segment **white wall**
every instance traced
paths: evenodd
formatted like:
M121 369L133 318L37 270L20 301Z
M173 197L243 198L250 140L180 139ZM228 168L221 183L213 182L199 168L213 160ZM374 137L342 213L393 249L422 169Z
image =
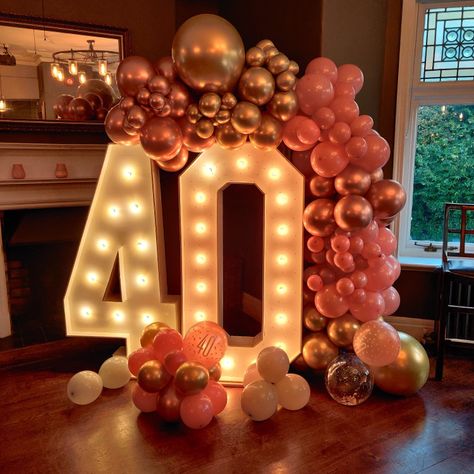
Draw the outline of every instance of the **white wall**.
M37 71L37 66L15 65L17 66L0 66L0 74L3 96L8 99L25 100L33 100L39 98L39 93Z

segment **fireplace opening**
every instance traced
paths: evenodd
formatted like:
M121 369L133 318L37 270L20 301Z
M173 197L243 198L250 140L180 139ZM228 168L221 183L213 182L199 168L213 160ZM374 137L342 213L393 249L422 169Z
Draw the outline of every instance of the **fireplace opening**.
M0 214L8 296L12 330L12 336L0 339L0 349L8 349L57 340L66 337L63 300L88 213L88 207L69 207L60 208L8 210Z

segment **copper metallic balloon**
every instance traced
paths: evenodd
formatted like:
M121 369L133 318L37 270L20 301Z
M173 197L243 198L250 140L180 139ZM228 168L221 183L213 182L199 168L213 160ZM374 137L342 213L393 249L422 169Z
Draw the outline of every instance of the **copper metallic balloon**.
M243 134L249 134L254 132L260 125L262 118L261 112L258 106L250 102L242 101L237 104L232 111L231 118L231 123L235 130Z
M188 160L188 149L183 145L180 150L176 156L170 159L165 161L161 160L155 160L159 167L165 171L172 172L176 172L182 169L186 164Z
M287 91L292 90L295 88L296 84L296 77L292 72L287 70L279 74L276 78L276 84L279 90L283 91Z
M216 139L220 146L227 149L231 149L238 148L244 144L246 140L246 135L240 133L236 131L230 123L226 123L226 124L216 127L215 135Z
M202 116L202 115L199 111L198 104L193 103L189 105L186 111L186 115L189 122L193 124L196 124Z
M209 380L209 373L207 369L199 363L193 362L185 362L177 369L174 380L174 384L179 393L186 395L190 395L198 393L204 389L207 385Z
M166 99L165 98L161 93L155 92L150 95L149 102L149 104L152 109L156 111L162 111L166 103Z
M262 66L265 62L265 54L263 50L261 48L257 47L251 47L246 53L246 63L250 66Z
M260 106L269 102L273 97L275 90L275 81L271 73L266 69L262 67L252 67L245 71L242 75L239 82L239 94L241 98Z
M371 185L366 195L373 208L375 217L378 218L384 219L395 216L404 207L406 200L406 193L402 186L396 181L387 179L383 179Z
M141 130L140 135L140 141L146 154L154 158L160 158L165 159L173 157L178 153L182 145L182 134L179 126L173 119L169 118L154 117L148 120Z
M138 103L145 106L149 104L150 95L151 95L150 91L145 87L139 89L136 95L136 99Z
M282 123L269 114L264 113L262 116L262 120L259 127L249 137L251 143L257 148L267 151L277 148L281 143L283 135L283 127Z
M157 360L149 360L142 365L138 373L137 378L138 384L144 391L152 393L158 392L167 385L171 378L171 377L165 369L163 365Z
M158 332L162 328L170 328L167 324L160 322L153 322L145 327L142 332L140 339L140 343L142 347L151 346L154 338Z
M275 47L267 47L269 48L265 48L264 52L265 52L266 62L268 65L269 60L273 57L279 54L279 52L277 48Z
M337 318L330 319L327 326L327 334L332 343L339 347L347 347L351 346L356 331L361 326L361 322L355 318L349 313L347 313Z
M167 97L169 99L171 107L171 117L175 118L184 116L187 108L190 103L191 99L188 90L182 83L178 82L171 83L170 91Z
M282 53L278 53L269 59L267 65L268 70L273 74L277 75L287 70L289 66L290 61L286 55Z
M159 117L166 117L170 116L172 111L170 101L167 99L169 98L164 98L164 104L160 110L156 109L154 110L155 114Z
M234 108L238 101L234 94L227 92L222 96L222 100L221 104L223 109L230 109Z
M131 107L127 113L126 120L129 125L135 129L141 129L145 123L147 119L147 115L145 111L138 105L133 105L135 106Z
M207 139L203 139L198 136L196 132L196 126L188 121L185 117L179 120L179 124L181 129L183 138L182 137L183 143L187 148L191 152L199 153L203 151L211 146L215 143L215 137L213 136Z
M339 194L344 196L350 194L355 194L363 196L367 191L371 184L371 177L369 173L363 169L354 165L349 164L335 177L334 182L335 188Z
M170 81L166 77L159 75L155 75L149 80L147 84L147 88L150 92L154 93L159 93L167 97L171 89Z
M78 121L83 121L90 120L93 116L93 110L91 104L84 98L75 98L69 102L68 108L68 112L72 119Z
M215 118L216 122L221 125L230 121L231 116L231 112L229 110L225 109L220 109Z
M303 311L303 318L304 326L311 331L316 332L323 330L327 326L328 318L324 317L314 306L314 302L304 306Z
M214 131L214 127L212 121L208 119L204 118L202 118L197 122L196 127L196 132L199 137L203 139L207 139L211 137L213 135Z
M275 47L274 43L269 39L262 39L264 40L260 40L257 44L256 47L261 49L264 51L269 48L271 47Z
M390 394L407 396L415 393L423 387L429 377L430 367L429 359L425 350L421 344L414 337L402 332L398 332L400 338L401 346L397 359L393 363L383 367L371 367L377 387Z
M334 184L334 178L326 178L319 175L314 175L311 179L309 183L310 192L315 196L321 198L333 196L336 192Z
M369 225L373 218L373 212L372 207L368 200L361 196L355 195L346 195L336 203L334 210L334 217L338 226L345 231L351 232L363 229Z
M102 122L103 121L104 121L107 115L108 111L104 108L98 108L96 112L96 119Z
M94 93L91 92L84 95L84 99L88 101L92 107L93 111L95 111L103 107L103 102L101 98L98 94Z
M56 109L55 110L56 113L59 118L64 118L67 114L67 109L70 102L75 98L71 95L67 94L60 94L56 99L55 105Z
M325 370L329 363L339 355L339 348L331 342L327 336L327 335L322 332L317 332L308 336L303 343L302 353L304 360L309 367L316 370Z
M372 184L382 180L384 177L383 169L382 168L378 168L370 174Z
M282 121L287 121L296 115L298 108L298 104L296 94L292 91L285 92L279 92L275 93L273 97L268 106L269 112L276 118Z
M173 383L170 383L160 394L158 398L157 407L157 412L160 417L167 422L175 422L180 420L180 411L181 399L176 392L176 390Z
M139 56L128 56L121 61L116 72L116 79L118 88L122 95L135 96L141 88L144 88L150 79L155 75L155 71L151 62L146 58Z
M108 113L105 119L105 130L109 138L115 143L125 145L133 145L139 143L139 135L132 136L126 133L127 132L123 128L126 116L126 112L120 109L119 106L114 106Z
M165 77L168 81L172 82L176 79L177 73L173 60L171 56L164 56L156 61L154 64L155 69L158 74Z
M103 81L99 79L88 79L85 83L80 85L77 90L76 97L80 97L84 98L87 94L91 93L95 93L102 99L103 107L107 109L110 109L114 102L116 98L112 87Z
M134 136L138 136L139 138L139 129L135 128L131 125L128 122L126 116L123 125L123 130L128 134Z
M219 110L221 105L221 97L215 93L211 92L203 94L199 100L199 109L200 113L206 117L212 118L215 117Z
M245 59L245 49L241 38L237 30L226 20L218 16L210 14L201 14L190 18L181 25L174 37L172 47L172 56L179 75L186 84L196 91L226 92L231 90L236 84L241 74Z
M290 59L288 70L294 74L295 75L297 75L299 72L299 66L295 61L291 60Z
M123 110L127 112L129 109L135 105L136 105L135 101L136 100L132 97L127 96L122 98L119 104L119 107Z
M322 237L328 236L332 234L336 227L336 224L334 218L334 201L323 198L321 199L317 199L308 204L304 210L303 219L303 224L305 228L310 234Z
M209 371L209 376L210 380L219 381L222 374L222 371L220 363L217 363L217 364L210 368Z

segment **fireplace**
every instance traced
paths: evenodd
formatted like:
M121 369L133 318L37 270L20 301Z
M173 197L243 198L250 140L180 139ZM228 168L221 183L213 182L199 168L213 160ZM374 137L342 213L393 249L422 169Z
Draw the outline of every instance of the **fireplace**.
M0 350L56 340L65 337L63 303L63 298L96 184L105 154L105 145L0 144Z

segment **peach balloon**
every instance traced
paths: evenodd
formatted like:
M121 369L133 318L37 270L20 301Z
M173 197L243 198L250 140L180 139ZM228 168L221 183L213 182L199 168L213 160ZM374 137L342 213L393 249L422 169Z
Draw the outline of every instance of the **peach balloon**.
M342 83L340 82L335 84L334 89L335 93L335 97L347 97L351 99L354 99L356 94L353 86L347 83Z
M309 237L306 243L307 247L310 251L315 253L320 252L324 249L325 245L324 239L321 237L316 236L313 236Z
M346 231L352 232L364 228L369 225L372 220L373 216L372 206L370 204L364 197L352 194L350 194L345 196L336 203L334 210L334 219L339 227Z
M321 74L327 77L333 84L337 82L338 72L336 64L330 59L325 57L317 57L309 62L305 70L305 74Z
M382 321L368 321L360 327L356 332L354 336L353 343L354 350L357 356L365 363L371 366L380 367L390 364L395 361L400 350L400 338L397 331L390 325Z
M321 176L329 178L333 177L340 173L347 165L349 161L348 157L343 147L329 142L324 142L316 146L311 154L311 164L315 172Z
M364 138L360 137L353 137L345 144L345 150L348 155L351 162L357 164L361 158L363 158L367 152L368 148L367 142Z
M361 230L356 233L355 235L363 239L364 242L372 241L372 242L377 240L378 238L379 232L379 228L376 222L372 221L368 226Z
M329 106L333 111L337 122L345 122L349 125L359 114L359 107L357 103L352 99L344 96L339 96L332 101Z
M343 253L348 251L350 247L350 241L348 237L343 235L334 235L336 236L332 237L330 241L331 247L336 253Z
M360 254L363 248L364 242L361 237L357 236L354 236L350 237L350 246L349 251L354 255Z
M373 127L374 123L373 118L368 115L361 115L353 120L350 125L351 131L353 136L358 137L363 137L367 135Z
M359 166L365 169L370 173L384 166L388 162L390 155L390 148L387 141L382 137L375 135L369 135L365 137L367 145L367 151L364 155L358 162Z
M331 235L336 226L333 215L334 211L334 203L332 200L321 198L323 199L317 199L308 204L305 209L303 215L303 224L305 228L310 234L322 237Z
M334 98L334 93L333 86L329 78L320 74L306 74L296 82L296 93L298 100L299 106L305 114L310 115L314 113L320 107L328 106Z
M395 251L397 247L397 240L395 236L391 230L385 227L381 227L379 230L379 234L377 243L380 245L382 252L386 255L392 255Z
M375 291L380 291L385 289L389 287L394 283L395 279L395 271L393 267L387 262L383 261L381 265L371 266L369 261L369 267L365 271L367 278L367 284L365 288L366 290Z
M302 143L314 145L318 140L320 136L320 130L318 125L312 120L308 119L297 128L296 133L297 137Z
M129 370L132 374L136 377L142 365L147 361L155 359L155 355L153 349L150 347L143 347L145 348L140 348L131 353L128 357L128 366Z
M338 292L341 296L348 296L352 294L354 292L355 288L353 281L350 278L344 277L340 279L339 279L336 284L336 288Z
M382 296L384 299L385 305L385 309L382 316L386 316L391 315L396 312L400 305L400 296L397 290L392 286L382 291Z
M318 175L314 175L311 179L309 183L309 189L311 193L315 196L320 198L333 196L336 192L334 184L334 178L326 178ZM315 172L311 168L312 174Z
M333 143L343 145L350 140L351 136L351 130L348 124L344 122L336 122L333 126L328 132L329 140Z
M362 301L358 299L358 296L354 290L353 296L356 298L349 298L349 309L352 315L357 319L361 321L368 321L375 320L381 316L385 309L385 302L380 292L367 291L366 288L360 289L357 291L362 291L366 294Z
M372 205L374 212L374 216L378 218L388 218L396 215L404 207L406 200L406 193L402 186L397 181L386 179L382 180L372 184L367 193L366 197Z
M304 151L312 148L318 139L320 134L319 128L314 121L307 117L297 115L286 122L283 132L283 141L288 148L295 151ZM303 131L302 136L306 138L305 142L301 140L298 135L298 131ZM307 133L304 133L305 129Z
M361 196L365 195L371 184L370 174L362 168L350 164L336 176L334 180L334 185L336 190L340 195L345 196L351 194L361 195Z
M353 272L350 278L354 284L355 288L360 289L358 288L363 288L366 286L367 282L367 277L365 273L365 272L358 270L354 272Z
M157 407L158 397L157 393L153 393L147 392L141 388L137 383L132 390L132 400L136 408L137 408L142 412L147 413L156 411Z
M332 283L332 284L327 285L320 291L316 293L315 302L316 309L323 315L330 318L336 318L343 315L349 310L349 306L345 299L337 292L336 284Z
M313 113L312 118L320 128L322 130L327 130L331 128L335 122L335 115L333 111L328 106L319 108Z
M350 84L354 89L356 94L361 90L364 82L364 76L362 70L358 67L354 65L350 64L345 64L338 67L338 77L337 82Z
M306 281L307 285L309 289L316 292L320 291L323 287L324 283L322 279L319 275L310 275Z
M334 265L339 268L339 269L345 273L352 272L355 268L354 260L352 254L348 252L344 252L342 253L336 253L333 258Z

